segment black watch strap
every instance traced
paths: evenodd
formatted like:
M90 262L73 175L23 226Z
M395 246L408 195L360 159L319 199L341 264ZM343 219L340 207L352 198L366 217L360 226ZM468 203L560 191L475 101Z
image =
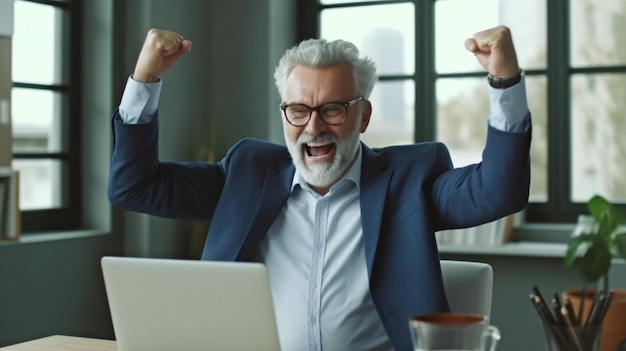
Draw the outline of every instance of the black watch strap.
M487 78L487 79L490 86L497 89L504 89L509 88L520 82L522 77L522 70L520 69L515 77L508 79L497 78L492 76L490 73Z

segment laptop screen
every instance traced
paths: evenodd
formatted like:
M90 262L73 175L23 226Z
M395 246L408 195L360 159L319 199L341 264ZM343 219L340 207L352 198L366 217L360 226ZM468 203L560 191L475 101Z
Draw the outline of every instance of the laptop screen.
M107 296L119 350L261 350L280 350L279 340L267 272L264 265L259 263L228 262L106 256L101 260Z

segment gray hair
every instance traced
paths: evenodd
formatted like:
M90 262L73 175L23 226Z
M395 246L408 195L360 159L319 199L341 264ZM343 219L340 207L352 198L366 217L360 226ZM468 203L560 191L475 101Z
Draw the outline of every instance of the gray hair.
M320 68L329 66L338 63L345 63L352 67L353 71L356 90L356 94L368 99L377 80L375 63L369 57L359 57L359 50L353 43L343 40L328 41L325 39L309 39L303 41L286 51L275 70L274 76L277 89L282 98L285 93L285 83L289 75L295 67L299 65L312 68Z

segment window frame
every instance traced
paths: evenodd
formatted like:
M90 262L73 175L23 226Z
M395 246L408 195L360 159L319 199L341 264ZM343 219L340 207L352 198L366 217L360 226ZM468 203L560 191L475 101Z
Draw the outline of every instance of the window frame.
M626 66L572 68L570 64L569 24L569 0L546 0L547 22L547 62L546 69L533 69L525 70L525 76L543 76L547 78L548 152L548 165L547 202L530 202L525 212L525 222L542 223L575 223L579 214L588 212L585 203L571 201L571 181L570 172L572 164L570 153L571 146L570 125L571 121L570 106L571 102L570 83L571 77L576 74L611 73L626 73ZM322 4L317 0L307 0L298 10L298 40L320 36L320 13L325 9L380 5L398 3L413 3L415 10L415 71L414 75L398 76L380 76L379 81L412 79L415 83L415 125L414 142L431 141L436 139L437 106L436 101L436 84L438 79L473 77L486 77L485 72L467 72L447 74L437 73L435 69L435 3L442 0L425 1L421 0L358 1L342 4ZM626 211L626 204L619 203L615 205L619 211ZM424 116L434 116L434 118L424 118ZM313 21L310 14L315 14Z
M13 152L12 156L14 160L57 160L62 162L61 171L63 205L58 208L27 210L21 210L21 230L24 235L30 232L48 232L62 230L79 229L81 225L81 195L82 183L80 165L81 97L81 84L80 73L82 68L81 59L81 5L79 0L19 0L28 2L51 6L65 12L65 16L62 26L62 73L67 76L67 84L34 84L26 82L12 81L12 87L48 91L63 94L64 103L61 108L62 127L65 149L59 152Z

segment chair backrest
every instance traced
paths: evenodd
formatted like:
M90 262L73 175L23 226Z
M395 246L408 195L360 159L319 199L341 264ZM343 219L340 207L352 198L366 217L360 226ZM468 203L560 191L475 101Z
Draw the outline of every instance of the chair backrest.
M480 314L490 317L492 299L493 273L492 267L487 263L463 261L445 260L440 260L444 285L450 307L452 312Z

